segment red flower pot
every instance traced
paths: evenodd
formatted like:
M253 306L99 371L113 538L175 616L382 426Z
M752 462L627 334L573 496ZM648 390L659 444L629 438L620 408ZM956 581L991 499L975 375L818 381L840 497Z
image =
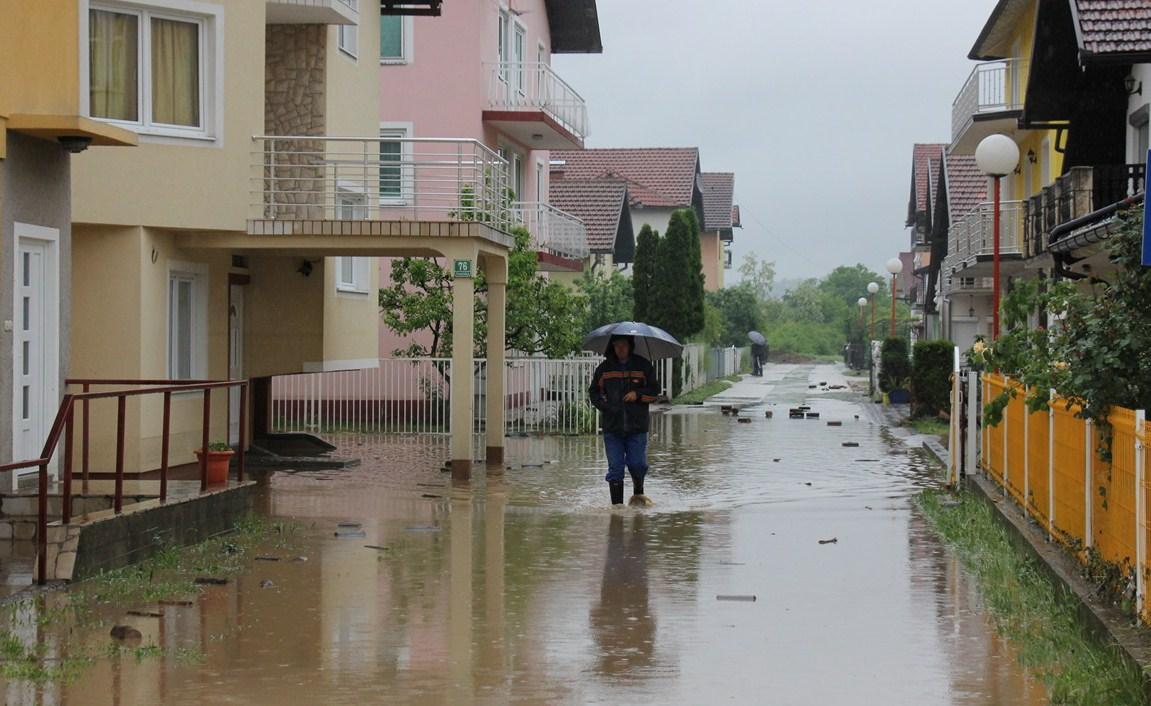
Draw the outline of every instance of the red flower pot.
M226 451L207 451L207 483L210 485L216 485L223 484L227 482L231 458L234 453L231 449ZM196 450L195 453L198 460L202 460L204 453L202 450Z

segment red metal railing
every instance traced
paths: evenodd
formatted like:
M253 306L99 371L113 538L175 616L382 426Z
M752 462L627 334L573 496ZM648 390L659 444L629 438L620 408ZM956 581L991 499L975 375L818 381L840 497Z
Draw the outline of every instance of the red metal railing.
M247 413L247 380L222 381L69 379L65 384L82 386L83 392L65 394L42 451L40 458L0 465L0 473L38 467L37 583L46 583L47 561L48 470L62 435L64 439L61 522L68 525L72 516L73 444L76 401L80 402L82 413L82 446L81 450L83 493L89 490L89 404L91 400L117 399L117 416L114 513L122 512L124 472L124 441L127 398L162 394L164 401L160 478L160 502L166 502L167 494L171 423L171 397L174 392L203 392L203 411L202 450L209 447L211 392L216 389L240 387L239 436L237 454L237 475L240 482L244 480ZM202 453L200 460L200 492L207 489L207 453ZM90 390L94 386L147 386L140 389L96 392Z

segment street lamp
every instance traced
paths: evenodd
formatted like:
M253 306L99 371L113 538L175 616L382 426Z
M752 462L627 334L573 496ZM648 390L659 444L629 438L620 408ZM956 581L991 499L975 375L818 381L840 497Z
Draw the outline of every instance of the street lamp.
M874 339L875 315L875 306L874 297L879 290L880 286L877 282L870 282L867 286L868 295L871 302L871 324L869 332L869 341Z
M865 313L865 309L868 304L868 299L865 297L860 297L857 301L857 306L858 306L861 319L861 333L864 326L866 326Z
M903 266L902 260L897 257L888 260L886 264L887 271L892 275L891 280L892 284L891 301L890 336L895 338L896 332L896 284L898 275L902 272Z
M1001 134L992 134L982 140L976 148L975 157L978 168L986 175L994 178L993 235L993 323L992 340L997 340L999 333L1000 285L1000 184L1001 178L1013 172L1019 162L1019 148L1011 138Z

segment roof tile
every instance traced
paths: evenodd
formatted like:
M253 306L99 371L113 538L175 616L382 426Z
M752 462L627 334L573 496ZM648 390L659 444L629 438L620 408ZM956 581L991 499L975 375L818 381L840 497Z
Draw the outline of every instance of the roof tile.
M1077 9L1084 51L1095 55L1118 54L1151 51L1151 0L1073 0Z
M973 155L949 155L946 158L945 164L948 199L948 211L950 215L950 222L954 223L958 218L967 213L983 202L987 200L987 178L978 168Z
M735 175L731 173L703 173L701 178L703 195L703 230L711 231L716 230L729 230L733 228L733 204Z
M660 207L690 207L696 183L696 175L699 170L699 153L697 148L598 148L593 149L551 152L553 181L568 179L586 180L604 178L620 178L629 182L629 194L633 204Z
M928 208L933 191L931 171L931 162L933 161L937 163L947 145L940 143L923 143L914 145L913 152L913 167L912 182L916 207L916 211L924 211Z
M582 220L587 229L589 247L592 253L613 252L628 189L627 183L619 179L599 179L589 180L567 179L554 179L550 182L549 197L550 204Z

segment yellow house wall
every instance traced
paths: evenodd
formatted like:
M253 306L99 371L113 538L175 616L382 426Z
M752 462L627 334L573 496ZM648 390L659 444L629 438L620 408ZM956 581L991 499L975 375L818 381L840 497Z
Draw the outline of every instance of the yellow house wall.
M324 271L323 320L323 361L333 367L361 367L365 361L374 361L378 358L380 321L378 311L378 267L373 259L368 268L369 280L367 294L336 291L337 259L327 258Z
M79 3L75 0L0 0L0 116L13 113L78 114L79 105L78 14Z
M264 256L250 256L248 260L251 283L246 287L245 296L246 311L245 370L248 378L301 372L305 361L320 360L323 355L324 325L324 267L317 266L307 278L295 271L302 264L303 258Z
M215 125L215 140L172 139L141 135L139 147L129 150L91 150L73 164L73 213L75 222L110 224L135 223L151 226L206 230L244 230L250 197L252 136L264 133L263 82L265 19L265 3L248 0L226 0L213 3L224 8L214 36L223 43L222 66L210 75L211 80L222 80L222 117Z
M1017 140L1020 152L1019 174L1013 175L1012 192L1018 198L1025 198L1039 193L1043 188L1052 184L1062 171L1063 154L1056 151L1056 131L1044 130L1023 132ZM1036 163L1031 163L1027 155L1029 151L1035 153ZM1030 173L1031 190L1027 189L1027 174ZM1044 180L1043 175L1047 171L1048 178ZM1050 165L1049 169L1044 169L1044 164ZM1066 140L1066 133L1062 138Z
M701 253L704 277L704 286L706 291L717 291L723 287L723 248L718 231L703 231L701 235Z

